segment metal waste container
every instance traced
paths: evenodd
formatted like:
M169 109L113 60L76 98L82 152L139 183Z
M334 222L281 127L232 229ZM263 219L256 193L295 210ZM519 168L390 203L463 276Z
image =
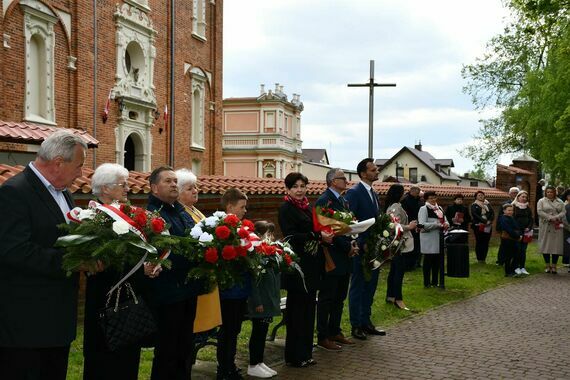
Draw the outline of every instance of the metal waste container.
M468 231L462 230L452 230L447 235L445 241L447 256L447 276L464 278L469 277L469 260Z

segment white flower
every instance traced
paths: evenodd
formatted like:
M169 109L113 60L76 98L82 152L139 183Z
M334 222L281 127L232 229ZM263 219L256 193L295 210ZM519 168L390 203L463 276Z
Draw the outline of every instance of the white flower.
M398 240L394 240L392 243L392 244L397 246L399 243L399 241Z
M203 232L199 224L197 224L191 229L190 234L193 238L197 239L201 236Z
M112 227L113 231L119 235L121 235L125 234L129 232L129 227L130 225L126 222L122 220L117 221L113 222Z
M389 237L389 232L386 230L383 231L383 236L385 237Z
M79 212L78 217L78 219L82 221L85 220L92 220L96 214L96 213L94 210L90 209L83 209Z
M215 227L218 223L219 219L215 216L210 216L205 219L204 222L207 227Z
M374 270L380 267L381 265L380 261L376 260L374 260L372 264L373 270Z
M390 229L394 229L395 225L394 223L390 223L389 226Z
M199 240L199 242L204 243L205 243L213 241L213 236L210 234L206 232L204 232L200 235Z
M381 248L382 251L384 251L388 248L387 247L386 245L382 245Z
M219 219L223 219L228 215L223 211L217 211L213 213L213 217L214 216Z

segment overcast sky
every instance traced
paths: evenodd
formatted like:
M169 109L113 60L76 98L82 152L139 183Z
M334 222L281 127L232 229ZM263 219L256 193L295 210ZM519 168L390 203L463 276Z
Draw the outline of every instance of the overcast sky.
M347 88L347 83L363 83L369 80L369 60L375 60L376 82L396 83L397 87L377 88L375 92L374 133L374 158L388 158L404 146L412 146L420 139L425 149L437 158L453 158L456 173L462 174L475 166L458 151L472 140L479 127L478 120L486 116L475 111L468 95L462 93L464 83L460 73L462 64L471 63L484 52L486 41L502 30L507 13L499 0L254 0L225 0L224 5L224 98L254 96L259 95L259 83L272 89L277 82L284 85L284 92L291 98L293 93L301 94L305 109L301 115L303 148L326 148L332 165L354 170L357 162L368 155L368 88Z

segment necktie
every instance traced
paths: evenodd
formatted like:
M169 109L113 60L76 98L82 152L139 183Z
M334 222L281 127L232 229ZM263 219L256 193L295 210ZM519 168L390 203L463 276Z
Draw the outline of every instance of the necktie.
M338 199L341 204L345 209L347 208L347 204L345 198L341 195L340 194Z
M378 210L378 203L376 195L372 187L370 190L370 193L372 197L372 201L376 209L377 212Z

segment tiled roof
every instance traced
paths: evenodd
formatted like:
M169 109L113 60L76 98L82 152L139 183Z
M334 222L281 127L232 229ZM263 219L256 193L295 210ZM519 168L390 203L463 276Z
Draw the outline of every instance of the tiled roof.
M509 166L498 164L497 165L497 169L502 169L510 172L516 174L533 175L534 173L530 171L520 168L513 166Z
M233 177L211 175L213 176L198 176L201 193L206 194L221 194L226 190L232 187L237 187L248 194L277 195L285 193L285 187L282 179L234 177ZM424 191L435 191L438 196L447 197L460 193L467 197L474 197L475 192L482 189L474 187L432 185L422 184L420 188ZM146 194L150 192L148 181L149 173L131 171L128 180L131 194ZM87 194L91 192L91 179L94 169L84 168L82 176L75 180L70 189L72 193ZM0 185L9 178L22 171L25 167L0 164ZM318 195L325 191L327 186L325 181L310 181L308 188L308 195ZM485 188L484 191L487 198L506 198L509 194L494 188ZM384 196L393 183L383 182L375 182L374 189ZM358 182L351 181L347 184L350 188ZM407 191L411 184L402 184Z
M0 141L5 142L29 144L41 144L42 141L60 128L24 122L12 122L0 120ZM98 141L85 131L77 129L69 128L68 130L82 137L91 149L98 146Z
M385 166L392 162L403 152L407 150L408 151L415 156L427 166L442 179L452 180L456 181L460 181L460 177L451 171L449 175L440 170L436 170L436 164L453 167L454 165L452 159L437 159L428 152L421 150L404 146L401 150L396 153L395 155L388 159L378 159L375 161L376 165Z

